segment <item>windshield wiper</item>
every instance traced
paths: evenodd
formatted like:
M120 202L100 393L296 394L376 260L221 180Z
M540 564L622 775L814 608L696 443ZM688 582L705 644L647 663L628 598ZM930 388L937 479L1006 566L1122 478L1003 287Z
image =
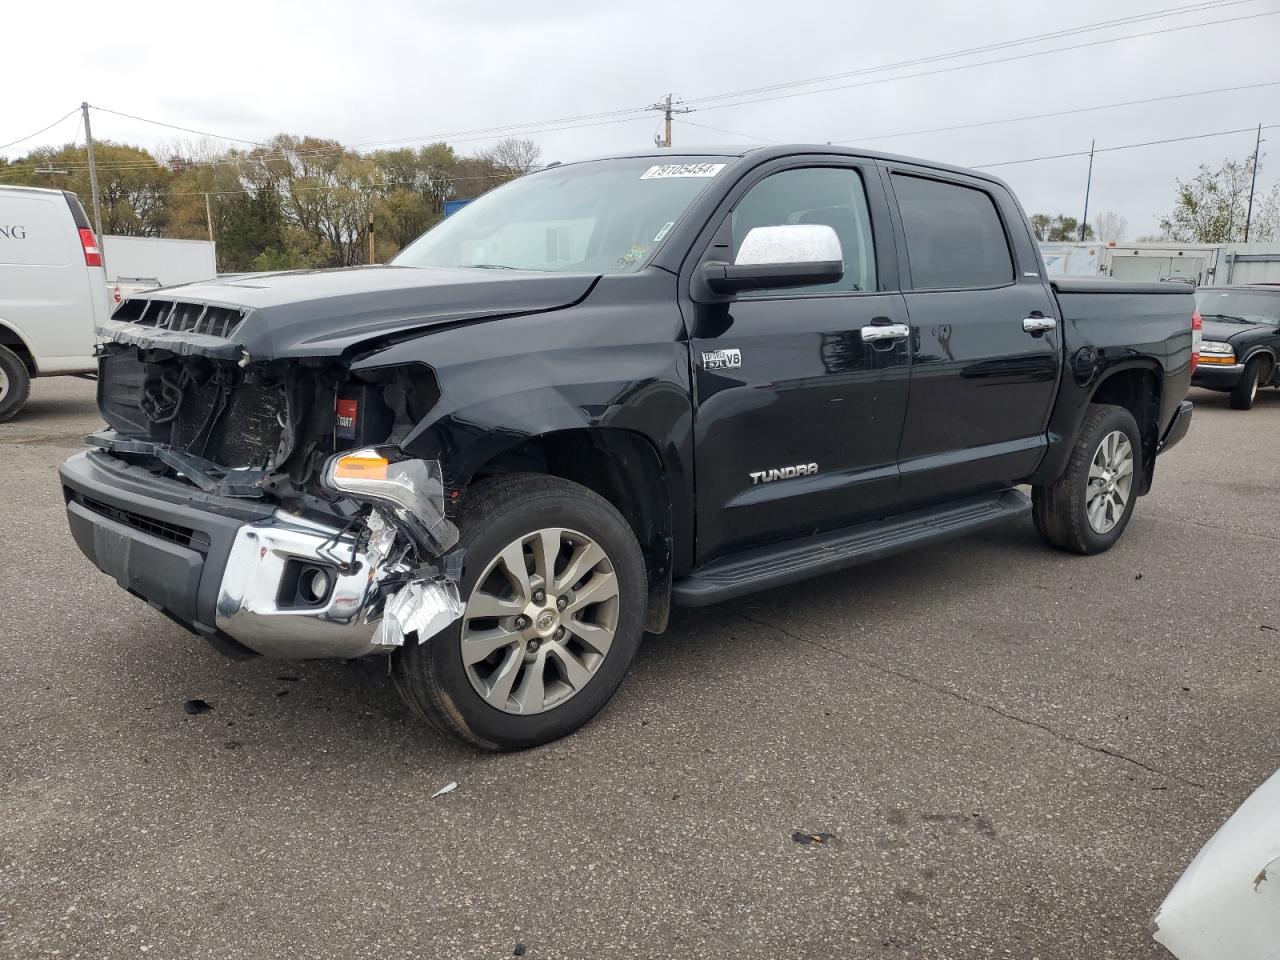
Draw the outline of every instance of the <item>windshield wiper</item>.
M480 263L482 264L468 264L462 265L469 268L488 269L515 270L520 269L509 265L499 264Z
M1218 314L1203 314L1202 316L1206 318L1216 319L1243 324L1249 324L1251 321L1239 316Z

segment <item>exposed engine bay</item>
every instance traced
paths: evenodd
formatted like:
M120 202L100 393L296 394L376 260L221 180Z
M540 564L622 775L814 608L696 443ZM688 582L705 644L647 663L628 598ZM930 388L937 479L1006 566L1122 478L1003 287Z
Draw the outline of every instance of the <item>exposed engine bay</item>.
M345 450L398 442L425 415L437 396L431 372L420 366L377 371L374 379L352 377L337 360L237 362L111 342L101 349L98 400L111 432L96 434L94 440L118 456L144 462L217 495L274 499L285 505L304 497L331 498L318 481L325 462L331 455Z
M422 643L462 614L457 587L462 565L457 530L448 517L439 463L412 458L398 446L439 398L433 372L421 364L382 368L355 375L338 356L254 361L244 349L223 341L206 350L200 340L213 339L196 322L188 337L159 346L133 334L130 322L115 324L120 334L99 348L98 403L108 427L85 439L114 462L166 484L195 488L216 502L251 501L267 516L236 528L221 571L209 565L217 533L170 523L164 533L201 572L196 610L172 611L176 618L221 644L221 649L285 657L353 657L391 650L413 637ZM151 534L161 527L143 512L69 490L70 508ZM110 566L115 547L97 534L82 546L96 561ZM155 578L162 581L173 559L157 556ZM144 577L134 585L142 595L148 594Z

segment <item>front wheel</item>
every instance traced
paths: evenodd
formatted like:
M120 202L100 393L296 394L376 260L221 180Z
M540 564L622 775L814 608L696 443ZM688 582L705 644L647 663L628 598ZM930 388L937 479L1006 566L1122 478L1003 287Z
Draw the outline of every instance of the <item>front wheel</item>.
M1141 439L1136 421L1127 409L1110 405L1095 404L1090 407L1075 442L1066 472L1052 485L1033 487L1033 516L1038 533L1052 546L1080 554L1095 554L1109 549L1121 536L1131 517L1143 468Z
M412 636L392 656L392 678L406 705L437 728L488 749L509 750L532 747L564 736L588 722L618 688L639 644L648 589L643 556L627 522L610 503L582 486L548 476L516 475L487 482L472 492L458 521L465 568L459 585L465 608L461 619L421 644Z
M1242 410L1247 410L1252 408L1257 395L1264 359L1259 357L1250 360L1246 365L1240 380L1232 390L1230 394L1230 406L1235 409Z

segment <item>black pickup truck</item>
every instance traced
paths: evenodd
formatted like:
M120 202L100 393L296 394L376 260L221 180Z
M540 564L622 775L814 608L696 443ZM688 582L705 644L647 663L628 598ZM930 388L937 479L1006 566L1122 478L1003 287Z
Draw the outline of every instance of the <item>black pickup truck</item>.
M71 532L85 554L124 588L229 655L299 658L389 655L391 675L410 708L439 727L487 748L522 748L562 736L587 721L617 689L644 631L663 631L671 604L711 604L1029 515L1050 545L1085 555L1111 547L1152 482L1157 456L1186 434L1192 407L1184 399L1196 361L1193 293L1182 285L1048 279L1024 213L1004 183L980 173L865 151L796 146L627 155L549 167L486 194L412 243L388 266L248 276L151 292L128 300L102 328L98 402L107 425L60 468Z
M1252 407L1260 387L1272 386L1280 387L1280 285L1258 284L1202 288L1196 293L1197 310L1203 325L1200 362L1192 378L1192 385L1230 394L1230 405L1236 409L1246 410Z

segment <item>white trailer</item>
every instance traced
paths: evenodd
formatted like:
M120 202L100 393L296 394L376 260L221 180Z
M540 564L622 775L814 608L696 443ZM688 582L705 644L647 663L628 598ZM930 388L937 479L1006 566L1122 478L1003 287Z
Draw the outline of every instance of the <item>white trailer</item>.
M216 277L216 247L212 241L106 235L102 238L104 258L112 309L133 293L141 290L207 280Z

